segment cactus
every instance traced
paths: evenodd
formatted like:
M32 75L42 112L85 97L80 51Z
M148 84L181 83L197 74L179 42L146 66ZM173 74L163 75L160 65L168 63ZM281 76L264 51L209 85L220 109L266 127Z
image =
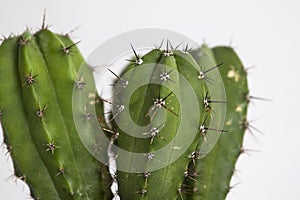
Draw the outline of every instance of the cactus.
M106 168L90 154L81 142L76 129L73 116L78 115L86 125L87 136L92 140L97 131L87 124L96 119L86 114L87 106L91 106L89 102L88 94L95 91L93 76L87 65L83 64L83 59L74 43L66 36L53 33L44 28L33 35L29 31L25 31L21 36L17 36L4 40L0 48L0 109L2 114L1 121L8 150L13 160L16 176L23 180L29 185L32 197L36 199L104 199L106 186L104 181L105 173L99 173ZM82 98L77 101L82 103L80 108L76 108L77 113L73 113L72 105L73 88L82 94ZM80 76L76 75L80 67L82 68Z
M117 158L118 167L122 169L117 172L120 196L125 199L224 199L230 188L230 181L237 158L242 151L242 140L246 128L245 123L248 100L247 102L248 89L245 71L236 54L228 47L218 47L211 49L204 45L199 50L191 52L195 59L187 51L173 50L166 50L154 49L142 57L138 57L135 51L136 58L132 62L122 73L117 82L113 99L114 127L119 134L116 144L122 149L137 153L144 153L145 160L137 158L133 155L125 157L122 151ZM188 108L181 104L190 98L182 79L186 79L191 86L199 103L200 116L194 116L197 111L197 105L190 104ZM182 130L185 139L190 136L195 139L185 151L180 151L181 143L173 140L176 134L180 135ZM166 155L156 156L154 152L168 144L172 144L172 150L167 151ZM176 157L176 161L164 167L157 169L153 168L172 157ZM189 115L187 121L181 118L184 114L182 109L193 109L187 111ZM226 91L226 96L222 94L222 79L223 79ZM225 116L226 104L228 109L223 130L223 120ZM180 123L186 123L185 129L180 129ZM221 71L219 75L213 73L214 70ZM196 128L197 134L193 135L193 128ZM125 171L122 167L126 168L131 170ZM124 87L124 80L128 85ZM140 125L133 128L133 124ZM150 83L144 85L144 81ZM134 85L142 85L138 88ZM138 127L143 125L145 129ZM220 135L220 141L216 141Z
M230 181L235 169L235 164L238 157L244 150L242 146L244 133L249 126L246 116L249 99L246 72L236 53L229 47L216 47L211 49L205 45L190 52L186 46L183 50L176 50L168 40L165 49L156 48L140 57L132 46L134 57L119 76L109 69L113 76L118 77L115 81L112 100L104 100L95 93L96 89L91 69L85 62L76 46L67 36L54 33L44 27L33 35L28 30L19 36L13 36L4 40L0 47L0 118L3 128L4 138L8 152L12 157L16 176L28 184L33 198L38 199L111 199L109 187L111 182L117 180L121 199L188 199L219 200L224 199L231 188ZM110 161L106 156L109 145L103 137L109 137L119 149L116 153L117 170L111 180L106 165ZM105 120L104 102L109 102L112 106L110 116Z
M247 76L246 70L237 55L232 48L224 46L216 47L209 49L205 44L200 48L192 53L196 60L201 64L201 56L205 50L214 58L217 63L223 63L223 66L219 70L225 85L227 100L227 108L225 124L224 128L227 132L221 136L214 148L204 159L197 160L195 165L190 165L191 171L200 173L199 177L195 179L199 181L188 181L188 185L193 188L193 193L189 195L189 199L212 199L217 200L225 199L227 194L233 186L230 185L231 176L235 173L235 164L240 154L244 152L243 145L243 138L245 131L248 127L247 118L247 109L249 101L248 91Z

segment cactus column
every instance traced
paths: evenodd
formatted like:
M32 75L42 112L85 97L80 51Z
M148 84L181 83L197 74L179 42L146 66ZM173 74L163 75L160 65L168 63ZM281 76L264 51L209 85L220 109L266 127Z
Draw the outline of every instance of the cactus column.
M20 36L5 40L0 47L0 98L0 107L2 114L1 122L4 130L5 140L13 159L16 176L21 177L28 183L33 197L37 199L103 199L105 186L100 171L104 167L86 149L81 142L74 124L72 108L72 93L74 87L86 94L95 90L85 91L90 88L95 89L92 75L87 65L83 66L88 68L79 80L77 73L83 63L83 59L74 43L67 37L63 35L57 35L46 29L43 29L33 35L27 31ZM78 112L85 116L85 103ZM95 130L90 129L89 133L91 136L95 134ZM82 101L89 102L87 94Z
M174 199L183 197L183 183L186 178L190 177L190 173L188 167L190 162L196 159L193 155L198 144L206 141L206 137L203 137L203 130L207 131L211 130L219 136L222 131L222 127L208 128L209 122L201 127L203 119L210 115L211 110L207 108L211 105L211 101L206 98L210 93L205 81L200 77L201 73L201 68L187 51L182 51L173 49L169 49L170 44L168 41L166 50L155 49L140 58L134 51L136 58L123 72L120 79L115 85L115 91L113 99L113 111L114 127L120 133L116 143L119 147L133 153L126 157L121 153L117 158L117 162L119 170L117 174L120 196L125 199ZM209 68L215 69L216 65L212 59L206 59L206 63ZM136 154L144 155L144 160L135 158ZM122 84L124 80L129 81L125 88ZM160 168L154 168L165 163L167 164ZM131 170L122 171L124 166ZM191 90L189 92L186 84L190 86ZM217 113L214 118L219 118ZM165 151L160 149L170 148ZM135 88L139 84L143 86ZM145 130L139 128L144 126ZM207 136L207 140L215 140L208 138ZM194 96L194 103L192 100Z
M232 48L224 46L215 47L211 49L204 45L201 48L193 52L193 55L199 64L201 63L201 59L203 52L207 52L218 63L223 63L223 66L219 68L220 73L222 77L225 86L227 99L227 110L224 128L227 132L221 135L219 140L211 152L204 158L196 161L196 166L192 162L190 165L191 170L201 173L196 179L198 181L190 181L187 183L192 189L193 193L187 195L187 199L209 199L220 200L225 199L231 188L230 183L231 178L235 172L235 165L239 156L243 151L243 139L245 131L247 127L246 121L247 123L248 92L247 75L244 67L239 58Z

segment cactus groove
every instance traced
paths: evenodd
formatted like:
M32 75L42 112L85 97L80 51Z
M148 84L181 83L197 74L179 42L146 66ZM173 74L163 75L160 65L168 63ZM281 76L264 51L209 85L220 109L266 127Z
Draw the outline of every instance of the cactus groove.
M92 73L82 74L85 82L78 80L77 72L82 65L83 59L75 44L67 36L55 34L45 28L32 35L29 31L24 32L21 36L8 39L1 44L0 51L0 74L1 78L0 91L0 109L2 113L1 122L3 127L6 144L10 147L15 169L15 175L19 177L25 177L30 188L32 197L36 199L103 199L105 195L105 187L100 170L103 170L103 165L90 154L82 144L75 127L72 109L72 94L74 86L86 94L85 84L92 84L91 89L94 85ZM89 130L91 135L96 134L94 129ZM83 104L80 111L84 114ZM90 69L85 64L86 72ZM87 95L83 97L89 102Z

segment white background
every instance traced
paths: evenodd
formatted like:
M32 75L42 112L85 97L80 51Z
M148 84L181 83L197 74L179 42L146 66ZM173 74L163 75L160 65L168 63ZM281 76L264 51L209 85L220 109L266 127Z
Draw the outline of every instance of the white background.
M232 43L241 57L246 66L256 66L249 74L251 94L272 99L274 102L256 102L250 108L249 119L257 119L253 125L263 131L264 135L255 134L255 139L247 132L244 147L260 151L250 153L250 156L244 155L239 159L237 167L238 171L232 184L240 182L228 195L228 200L283 200L281 199L296 200L300 199L299 183L300 179L300 165L299 156L300 152L299 111L299 83L300 11L300 2L296 0L256 0L246 1L234 0L220 1L212 0L200 1L158 0L144 1L140 0L106 1L96 1L88 0L84 1L34 0L19 1L13 0L0 0L0 34L20 33L24 30L26 25L34 30L40 27L44 8L47 8L47 21L52 25L51 29L60 32L67 32L80 24L80 29L74 33L74 40L81 40L80 49L86 57L102 42L117 34L127 31L140 28L166 28L183 34L200 43L204 40L211 46ZM13 173L10 161L3 147L0 151L0 199L24 200L29 198L28 189L18 182L17 187L11 178L7 178ZM4 141L1 133L0 142Z

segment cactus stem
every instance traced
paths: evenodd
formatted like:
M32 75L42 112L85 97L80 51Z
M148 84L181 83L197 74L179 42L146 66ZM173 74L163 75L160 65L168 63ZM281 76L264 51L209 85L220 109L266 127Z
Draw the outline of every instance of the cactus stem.
M71 50L71 48L75 46L81 42L82 41L77 41L79 42L76 42L66 47L63 47L63 51L66 55L70 55L68 54L72 53Z

